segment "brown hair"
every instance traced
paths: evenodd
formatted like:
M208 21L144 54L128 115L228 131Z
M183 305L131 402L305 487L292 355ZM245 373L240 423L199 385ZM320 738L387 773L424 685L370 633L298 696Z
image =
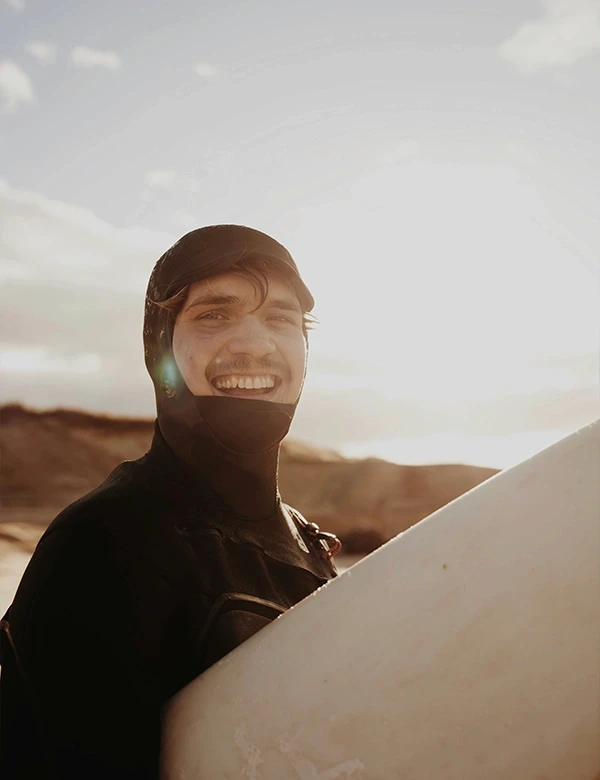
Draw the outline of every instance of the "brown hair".
M269 292L268 273L286 282L295 292L292 280L283 272L261 257L245 256L233 262L229 267L227 272L232 272L249 280L260 297L257 309L264 304ZM190 284L183 287L164 301L153 301L157 306L169 312L175 321L181 311L189 292ZM302 312L303 330L306 338L307 331L312 329L318 321L310 312Z

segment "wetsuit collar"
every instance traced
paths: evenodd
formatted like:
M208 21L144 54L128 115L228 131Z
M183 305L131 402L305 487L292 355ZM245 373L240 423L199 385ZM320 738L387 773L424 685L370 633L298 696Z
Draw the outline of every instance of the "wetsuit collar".
M257 520L270 516L278 508L280 501L277 478L280 443L288 432L295 410L295 404L284 404L252 399L193 396L187 389L175 399L162 399L159 407L158 424L163 437L188 476L198 488L211 494L219 500L225 510L242 519Z

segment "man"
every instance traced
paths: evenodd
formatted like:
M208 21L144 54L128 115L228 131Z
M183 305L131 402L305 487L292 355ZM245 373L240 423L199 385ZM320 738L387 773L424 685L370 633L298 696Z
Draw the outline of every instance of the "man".
M161 257L153 270L146 297L144 325L145 361L156 391L158 413L151 450L140 460L121 464L100 487L67 508L52 522L39 543L3 622L1 696L2 778L145 779L158 777L161 705L202 671L336 574L330 559L340 546L336 538L322 532L280 501L277 483L279 444L287 433L304 383L307 349L307 327L313 300L286 248L267 235L243 226L221 225L191 231Z

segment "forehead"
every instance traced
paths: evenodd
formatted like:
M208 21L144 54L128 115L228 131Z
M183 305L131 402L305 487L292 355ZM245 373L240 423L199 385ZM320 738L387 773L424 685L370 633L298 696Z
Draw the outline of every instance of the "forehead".
M238 298L240 303L253 303L258 302L260 296L259 291L250 279L240 274L233 272L226 272L190 284L186 302L186 306L192 305L196 301L205 297L209 294L217 296L226 296ZM287 300L300 307L294 288L290 282L277 275L267 272L265 276L268 284L268 294L267 301L275 299Z

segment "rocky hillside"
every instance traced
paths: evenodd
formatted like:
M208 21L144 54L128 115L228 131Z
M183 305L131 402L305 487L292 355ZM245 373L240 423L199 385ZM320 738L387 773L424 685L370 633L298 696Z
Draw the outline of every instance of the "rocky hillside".
M284 500L296 507L310 520L339 535L345 543L345 553L361 553L369 551L494 474L496 470L461 465L403 466L376 459L346 459L332 451L317 449L298 442L286 441L283 446L280 474L280 488ZM121 460L137 458L145 452L151 440L153 425L150 420L114 418L66 410L37 412L15 405L0 407L0 490L3 522L28 519L48 523L59 509L96 486Z

